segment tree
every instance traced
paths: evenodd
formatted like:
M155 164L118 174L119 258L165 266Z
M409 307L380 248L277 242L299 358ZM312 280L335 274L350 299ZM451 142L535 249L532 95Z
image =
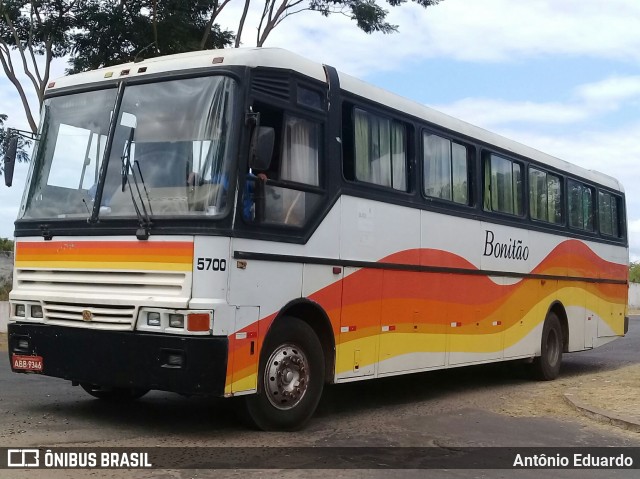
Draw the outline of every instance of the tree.
M0 114L0 159L4 158L8 148L10 136L7 128L5 131L4 124L8 118L6 114ZM18 148L16 157L17 161L24 162L29 162L29 157L26 148L32 143L22 137L19 137L18 142ZM4 161L0 165L0 174L4 173Z
M0 0L0 62L7 77L15 87L22 102L30 129L35 133L37 125L30 107L25 90L18 77L17 66L11 56L11 51L16 51L19 55L19 61L24 72L36 93L40 107L43 101L45 88L49 81L51 59L69 54L71 45L69 41L70 33L75 26L72 11L81 0L56 0L27 2L20 0Z
M74 73L132 61L138 58L172 54L205 49L222 48L232 45L234 37L231 31L221 31L219 26L214 24L215 18L230 0L226 0L221 4L207 0L198 0L186 2L179 0L137 0L119 1L87 0L75 12L76 31L71 35L72 51L68 73Z
M252 1L246 0L238 21L236 33L221 30L216 20L231 0L56 0L0 0L0 61L4 71L20 96L31 129L35 133L37 125L27 99L25 88L20 81L16 63L20 64L33 88L41 107L49 77L52 58L70 56L68 72L79 72L134 60L138 58L230 46L239 47ZM286 19L303 11L313 11L325 16L340 14L351 18L362 31L389 33L397 31L398 26L386 22L388 12L375 0L252 0L261 14L256 30L256 46L263 46L272 31ZM442 0L411 0L424 8L437 4ZM409 0L385 0L388 7L400 7ZM16 52L20 59L12 59L11 52Z
M13 252L14 250L14 241L6 238L0 238L0 252Z

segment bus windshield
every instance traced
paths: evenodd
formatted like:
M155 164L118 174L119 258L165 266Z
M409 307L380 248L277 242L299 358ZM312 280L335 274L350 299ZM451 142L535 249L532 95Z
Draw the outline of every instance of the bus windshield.
M100 201L99 213L100 218L117 217L133 217L142 209L151 217L194 215L220 216L226 214L232 204L231 187L235 182L231 144L235 82L227 77L219 76L176 80L127 86L116 115L113 114L117 93L115 89L95 91L51 98L45 101L38 150L22 218L90 218L96 202ZM110 122L115 120L112 142L108 145ZM106 173L101 166L108 151Z

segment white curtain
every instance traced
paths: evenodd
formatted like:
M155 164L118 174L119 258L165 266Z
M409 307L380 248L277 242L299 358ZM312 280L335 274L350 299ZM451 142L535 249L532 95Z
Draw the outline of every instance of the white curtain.
M437 135L425 134L423 138L424 154L425 158L424 173L424 185L426 195L451 201L451 145L450 141Z
M405 191L407 187L406 169L407 159L405 148L405 130L402 124L356 109L354 114L355 132L355 165L356 179Z
M318 128L317 124L311 122L300 118L291 117L287 119L285 127L285 143L283 151L281 170L281 179L317 186L319 185L318 164Z
M285 134L280 175L281 179L315 186L319 186L318 155L319 157L318 144L319 133L317 124L306 120L290 116L286 121L285 128ZM283 212L284 216L283 220L285 224L302 224L305 219L306 205L304 192L296 190L282 189Z

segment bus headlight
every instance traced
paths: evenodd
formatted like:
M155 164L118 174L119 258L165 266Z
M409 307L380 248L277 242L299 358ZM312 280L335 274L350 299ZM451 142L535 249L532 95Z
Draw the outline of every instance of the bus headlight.
M15 309L15 315L19 317L26 317L26 305L24 304L16 304Z
M159 327L161 326L161 316L159 312L148 312L147 315L147 324L148 326Z
M43 318L43 311L42 306L38 305L32 305L31 308L31 317L39 319Z
M183 329L184 327L184 315L180 314L170 314L169 317L169 326L173 328L178 328Z

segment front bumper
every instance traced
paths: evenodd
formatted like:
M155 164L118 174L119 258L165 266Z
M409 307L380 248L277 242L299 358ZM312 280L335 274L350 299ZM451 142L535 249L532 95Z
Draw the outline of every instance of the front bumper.
M41 324L10 323L8 327L10 361L13 354L42 356L43 360L43 375L106 387L121 387L170 391L185 394L198 394L223 395L226 376L228 349L228 338L224 336L179 336L132 331L110 331L63 327ZM27 350L17 347L20 339L26 339L30 343ZM182 357L182 362L178 365L169 358Z

